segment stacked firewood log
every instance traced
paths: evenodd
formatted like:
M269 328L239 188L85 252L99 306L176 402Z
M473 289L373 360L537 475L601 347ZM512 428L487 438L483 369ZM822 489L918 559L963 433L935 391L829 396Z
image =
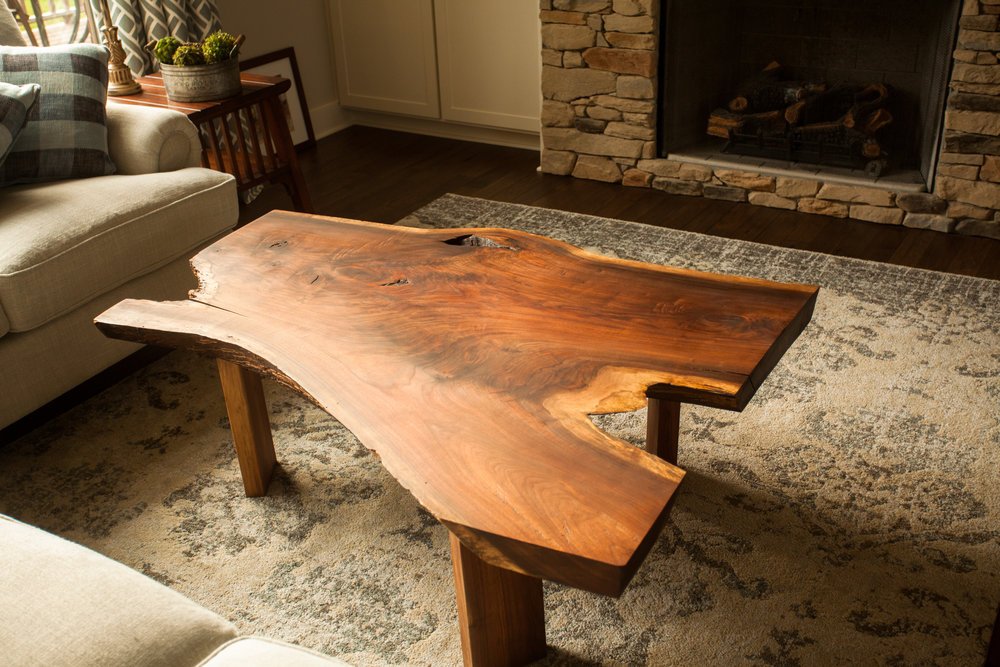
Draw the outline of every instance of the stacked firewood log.
M880 160L879 172L883 166L886 153L877 135L880 130L891 123L893 118L887 107L891 91L883 84L829 86L824 82L782 80L780 64L774 62L741 86L736 96L731 99L725 109L717 109L710 114L707 131L709 135L726 139L732 144L764 138L786 138L794 144L805 142L815 146L840 147L848 151L863 165L872 160Z

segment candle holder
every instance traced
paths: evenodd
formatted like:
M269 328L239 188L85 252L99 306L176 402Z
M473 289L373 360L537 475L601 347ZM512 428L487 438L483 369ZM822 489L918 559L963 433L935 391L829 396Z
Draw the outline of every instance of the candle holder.
M131 71L125 63L126 55L121 41L118 36L118 28L112 23L108 0L101 0L103 24L102 32L105 40L105 44L110 52L108 67L109 78L108 95L113 96L120 96L136 94L142 91L141 85L134 79Z

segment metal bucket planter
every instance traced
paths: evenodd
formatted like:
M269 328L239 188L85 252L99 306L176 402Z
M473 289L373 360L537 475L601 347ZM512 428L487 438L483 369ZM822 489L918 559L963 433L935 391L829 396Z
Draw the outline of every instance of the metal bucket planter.
M168 99L180 102L194 102L216 100L238 95L242 90L238 60L234 58L209 65L181 66L160 64L160 69Z
M166 93L169 100L180 102L197 102L223 99L240 94L242 89L238 59L238 52L245 39L245 35L238 35L227 60L211 64L187 66L178 66L159 63ZM158 41L154 40L146 44L146 49L155 59L155 48Z

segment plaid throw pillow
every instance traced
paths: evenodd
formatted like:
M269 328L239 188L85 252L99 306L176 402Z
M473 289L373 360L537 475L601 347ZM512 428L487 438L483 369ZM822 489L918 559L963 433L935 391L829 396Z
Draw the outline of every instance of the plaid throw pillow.
M37 84L29 84L22 86L18 86L0 82L0 165L2 165L15 140L27 122L28 112L36 102L40 88Z
M105 104L107 95L108 75L107 69L108 53L106 47L90 44L76 44L56 47L0 47L0 82L21 85L32 83L42 86L37 103L29 111L28 122L14 143L0 170L0 185L97 176L114 173L115 167L108 154Z

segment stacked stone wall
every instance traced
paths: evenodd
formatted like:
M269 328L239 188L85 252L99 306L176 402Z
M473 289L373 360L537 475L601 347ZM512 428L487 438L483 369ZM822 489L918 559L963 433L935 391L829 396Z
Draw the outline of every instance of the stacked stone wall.
M945 120L945 130L933 193L911 193L876 187L779 176L656 158L656 112L660 0L541 0L542 62L542 172L657 189L670 193L744 202L755 205L881 223L1000 238L1000 28L1000 0L964 0Z

